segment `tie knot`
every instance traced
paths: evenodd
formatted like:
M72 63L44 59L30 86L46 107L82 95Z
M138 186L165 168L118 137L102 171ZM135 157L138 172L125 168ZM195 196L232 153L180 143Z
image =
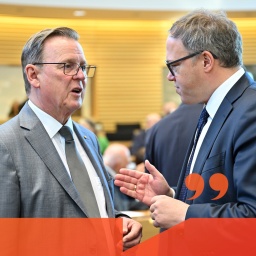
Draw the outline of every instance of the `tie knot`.
M207 113L206 107L204 107L200 115L198 123L198 127L199 129L203 127L206 123L209 116L208 111Z
M62 127L59 131L60 135L65 138L65 142L69 143L73 141L74 140L73 137L71 129L67 126L62 126Z

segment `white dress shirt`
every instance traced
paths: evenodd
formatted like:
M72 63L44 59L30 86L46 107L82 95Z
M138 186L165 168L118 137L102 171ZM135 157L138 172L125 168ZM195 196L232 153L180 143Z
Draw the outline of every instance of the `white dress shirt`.
M242 76L245 72L243 68L240 68L237 72L230 77L222 84L217 88L211 96L208 102L207 101L206 109L209 115L207 122L203 128L197 143L192 162L190 170L190 173L192 173L197 156L203 141L209 128L214 117L223 100L227 94L234 85Z
M29 100L28 103L31 108L37 116L43 125L45 129L52 141L63 163L66 168L66 170L72 180L70 171L67 162L65 152L65 140L59 133L59 131L62 126L62 124L39 108ZM89 158L80 143L76 135L73 131L73 126L71 116L65 125L69 127L72 130L75 144L85 165L88 172L96 199L99 208L100 214L102 218L108 217L106 210L106 203L103 188L100 179Z

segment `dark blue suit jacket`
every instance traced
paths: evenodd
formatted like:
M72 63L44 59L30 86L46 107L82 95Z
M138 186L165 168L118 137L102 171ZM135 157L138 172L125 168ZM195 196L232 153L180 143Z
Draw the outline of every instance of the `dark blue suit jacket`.
M226 218L233 217L256 217L256 119L256 84L248 74L244 74L227 94L220 106L211 124L202 144L192 172L200 174L204 181L204 189L201 195L193 200L187 201L190 205L187 212L186 218L205 217L222 217ZM228 179L228 187L227 192L224 196L217 200L211 200L220 193L212 189L209 184L210 177L217 173L223 174ZM185 166L188 160L189 154L187 154L182 172L177 189L176 197L178 199L185 170ZM193 191L188 190L187 199L194 195ZM191 143L188 153L193 145Z
M175 111L165 117L155 125L151 129L147 131L146 146L146 157L163 175L166 179L170 186L176 187L178 182L179 177L190 141L194 134L198 120L200 114L203 107L203 104L188 105L182 104Z

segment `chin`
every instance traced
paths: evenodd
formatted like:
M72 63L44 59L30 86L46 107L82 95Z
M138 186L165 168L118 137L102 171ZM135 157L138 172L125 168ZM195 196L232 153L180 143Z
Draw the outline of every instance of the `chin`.
M81 98L77 100L73 103L78 107L76 108L81 108L81 107L83 103L83 99Z
M78 103L70 105L69 109L70 111L71 113L72 111L72 114L76 111L82 107L82 104L77 102Z
M196 101L192 99L189 99L182 97L181 98L182 103L189 105L193 104L197 104L199 102L196 102Z

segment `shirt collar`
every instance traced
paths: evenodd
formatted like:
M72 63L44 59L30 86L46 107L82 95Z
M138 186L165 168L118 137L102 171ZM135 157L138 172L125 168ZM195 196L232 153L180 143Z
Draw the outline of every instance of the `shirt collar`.
M211 96L206 106L206 109L209 114L212 120L213 119L217 111L223 100L227 94L234 85L241 77L245 72L243 68L240 68L239 70L230 77L223 83L217 88Z
M28 103L30 107L34 112L37 116L41 122L45 129L51 139L56 135L62 126L63 125L51 116L39 108L30 100L29 99ZM69 127L72 131L73 133L73 125L71 117L70 117L65 125Z

